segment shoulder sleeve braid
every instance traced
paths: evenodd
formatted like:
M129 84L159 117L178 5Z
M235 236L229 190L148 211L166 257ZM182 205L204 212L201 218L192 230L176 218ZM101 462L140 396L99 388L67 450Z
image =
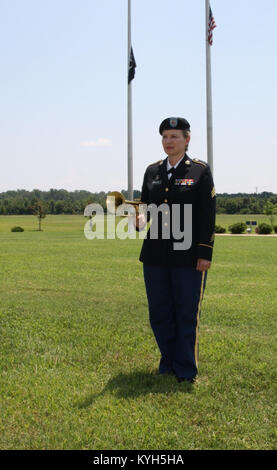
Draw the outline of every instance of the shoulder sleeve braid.
M207 165L200 182L200 190L198 211L197 215L198 223L197 255L198 258L202 258L211 261L212 257L214 242L215 221L216 213L216 196L212 174L209 167Z

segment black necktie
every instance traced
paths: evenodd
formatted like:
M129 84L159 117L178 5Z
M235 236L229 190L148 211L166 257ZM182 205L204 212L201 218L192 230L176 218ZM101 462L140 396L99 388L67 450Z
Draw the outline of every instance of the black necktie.
M175 175L174 174L176 170L173 166L172 168L170 168L167 172L168 176L171 172L171 177Z

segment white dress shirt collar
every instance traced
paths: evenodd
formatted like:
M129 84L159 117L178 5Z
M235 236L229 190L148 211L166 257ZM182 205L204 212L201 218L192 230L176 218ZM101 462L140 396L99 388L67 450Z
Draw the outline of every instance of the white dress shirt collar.
M174 167L172 165L171 166L169 162L169 158L167 158L167 171L168 171L172 168ZM185 156L185 154L174 166L175 170L181 161L182 161ZM170 177L170 172L169 174L169 179Z

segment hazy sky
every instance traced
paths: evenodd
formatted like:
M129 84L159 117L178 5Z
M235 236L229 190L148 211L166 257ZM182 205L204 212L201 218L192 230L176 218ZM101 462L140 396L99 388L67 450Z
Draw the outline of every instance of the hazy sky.
M12 189L38 189L63 188L68 190L85 189L91 192L127 189L127 0L0 0L0 149L1 169L0 192ZM214 131L214 176L217 192L248 192L277 191L277 100L276 95L277 73L277 0L210 0L216 24L212 49L213 109ZM140 189L146 165L165 157L158 132L159 124L166 116L185 116L191 124L192 136L189 152L190 157L206 160L205 15L205 0L132 0L132 44L137 65L133 88L133 103L134 189Z

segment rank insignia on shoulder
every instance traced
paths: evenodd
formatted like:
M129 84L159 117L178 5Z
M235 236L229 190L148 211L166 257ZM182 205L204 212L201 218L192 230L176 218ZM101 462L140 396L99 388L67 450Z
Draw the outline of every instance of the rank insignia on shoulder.
M207 167L207 163L204 162L204 161L196 159L191 160L195 163L199 164L205 167Z
M149 166L162 165L163 161L164 160L160 160L158 161L157 161L149 165Z
M216 191L214 186L211 192L211 196L213 199L216 195Z

